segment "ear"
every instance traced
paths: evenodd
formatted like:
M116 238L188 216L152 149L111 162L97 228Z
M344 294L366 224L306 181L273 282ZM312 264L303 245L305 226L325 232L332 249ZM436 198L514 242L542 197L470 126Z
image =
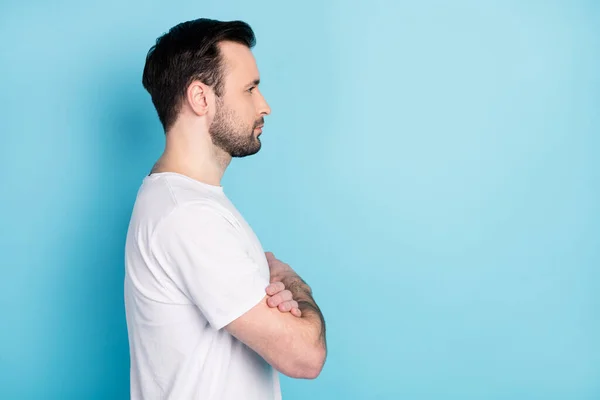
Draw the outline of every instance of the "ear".
M208 96L210 96L210 88L199 80L194 80L188 87L186 94L187 94L187 101L194 113L199 116L203 116L207 114L209 110L209 101Z

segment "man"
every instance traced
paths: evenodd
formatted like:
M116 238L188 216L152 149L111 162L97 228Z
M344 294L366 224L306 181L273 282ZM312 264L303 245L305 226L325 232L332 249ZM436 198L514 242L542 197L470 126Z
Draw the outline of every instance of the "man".
M246 23L199 19L177 25L159 39L148 53L143 74L143 85L150 94L166 134L165 150L148 176L144 178L136 198L127 236L126 249L125 301L131 361L131 398L136 399L227 399L264 400L281 398L278 371L290 377L312 379L319 375L326 357L325 322L308 285L286 264L269 252L265 253L253 231L226 196L220 181L232 157L245 157L259 152L264 118L271 110L259 90L259 73L251 50L255 42L254 33Z

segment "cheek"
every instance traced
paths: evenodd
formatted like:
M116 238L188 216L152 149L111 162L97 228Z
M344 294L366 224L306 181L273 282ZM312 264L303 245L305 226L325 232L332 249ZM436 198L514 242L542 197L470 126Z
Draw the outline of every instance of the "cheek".
M257 118L258 114L257 109L258 111L257 103L258 102L253 99L249 102L248 103L246 110L246 115L253 123Z
M236 99L235 106L233 110L239 123L242 123L246 126L252 126L256 121L258 117L257 114L257 105L258 101L254 99L254 96L244 96L244 97Z

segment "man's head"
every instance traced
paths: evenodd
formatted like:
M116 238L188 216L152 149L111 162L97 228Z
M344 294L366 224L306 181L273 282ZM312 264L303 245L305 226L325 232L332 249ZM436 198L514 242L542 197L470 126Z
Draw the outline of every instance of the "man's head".
M206 19L200 19L179 24L158 39L148 53L142 83L151 96L161 122L166 133L183 120L186 124L206 128L214 145L234 157L242 157L259 152L261 145L259 138L265 115L270 113L269 106L258 89L259 73L251 49L255 44L254 34L250 26L241 21L225 22Z

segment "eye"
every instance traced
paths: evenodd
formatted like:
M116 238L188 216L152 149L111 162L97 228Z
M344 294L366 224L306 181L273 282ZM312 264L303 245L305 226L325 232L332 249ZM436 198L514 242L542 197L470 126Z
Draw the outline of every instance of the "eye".
M256 90L256 86L253 86L251 87L247 90L249 93L252 93L255 88Z

